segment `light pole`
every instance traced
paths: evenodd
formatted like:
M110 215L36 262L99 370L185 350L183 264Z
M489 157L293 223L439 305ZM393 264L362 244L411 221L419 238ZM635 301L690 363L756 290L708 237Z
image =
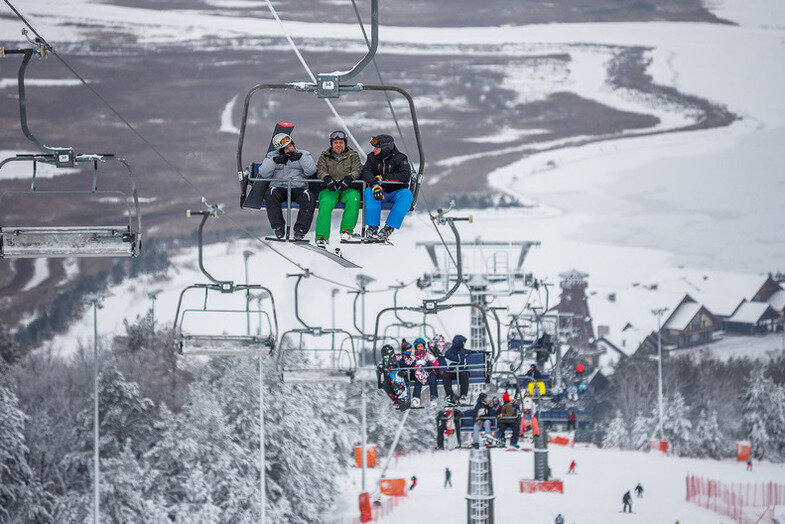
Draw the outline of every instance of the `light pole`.
M261 524L265 524L266 518L266 490L265 451L265 443L264 441L265 435L264 406L263 357L260 353L259 358L259 382L260 426L260 496L261 500L260 504L261 508L260 519Z
M361 323L361 329L362 333L360 354L361 356L360 365L364 365L366 360L365 355L366 342L365 307L365 300L366 288L368 284L375 281L374 278L364 274L360 274L356 276L356 281L360 289L361 297L361 312L362 316Z
M658 429L660 441L663 437L663 420L664 416L663 399L663 389L662 366L662 349L661 334L662 330L661 323L661 318L664 313L668 311L668 308L657 308L650 311L657 317L658 327L658 395L659 417Z
M99 503L100 469L99 450L99 394L98 379L99 369L97 333L97 310L102 307L99 298L92 298L91 302L93 309L93 355L94 359L93 374L94 397L93 450L94 473L93 486L94 497L93 504L93 522L97 524L99 521L99 512L100 508Z
M245 304L247 327L247 335L250 335L250 313L249 309L250 295L250 291L246 286L246 297ZM243 253L244 260L245 278L245 283L247 287L249 283L248 264L248 259L255 253L249 250L245 250Z
M148 297L151 301L151 343L154 338L155 334L155 304L157 297L161 292L161 290L148 293Z

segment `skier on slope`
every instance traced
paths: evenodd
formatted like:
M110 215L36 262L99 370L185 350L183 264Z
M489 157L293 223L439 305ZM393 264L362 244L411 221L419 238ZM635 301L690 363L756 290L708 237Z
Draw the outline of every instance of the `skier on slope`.
M452 488L452 484L451 479L452 473L448 466L445 469L445 476L444 487L445 489L448 485Z
M396 148L393 137L384 133L371 138L370 142L374 149L368 156L362 171L362 178L368 185L363 196L365 209L366 233L366 238L379 241L386 241L393 231L400 228L406 214L410 211L414 198L412 193L408 186L412 175L411 168L407 156ZM381 206L383 202L392 202L392 208L388 216L384 227L379 229L381 217Z
M430 397L432 404L438 398L437 379L437 375L434 367L438 366L437 360L426 348L426 341L422 338L417 338L414 342L414 375L412 379L414 385L414 389L412 403L412 407L418 407L420 404L422 386L427 383L430 391Z
M644 489L642 485L639 482L634 489L638 498L642 498L643 496Z
M272 178L264 197L269 221L278 239L283 239L285 235L285 221L283 217L282 204L288 201L288 189L290 183L292 201L298 203L300 207L294 227L294 240L303 240L311 225L316 202L316 196L309 188L306 180L314 175L318 169L309 151L297 149L291 137L284 133L277 133L273 139L274 150L268 153L259 168L258 173L259 178Z
M400 411L404 411L410 407L408 391L408 370L402 370L396 357L394 349L391 345L384 345L381 349L382 360L377 369L377 374L379 381L379 387L386 392L393 402L394 406Z
M339 202L345 205L340 226L340 232L341 240L348 241L352 239L352 235L358 219L361 197L359 191L351 187L352 182L360 178L361 168L360 158L357 152L347 145L347 135L342 131L334 131L330 136L330 148L321 153L317 166L317 176L323 183L323 188L319 194L319 211L316 223L315 237L317 246L324 247L328 244L330 235L332 211Z
M623 508L622 512L627 512L632 513L632 498L629 490L623 495L622 503L623 501Z
M576 467L577 465L575 460L573 459L569 465L568 474L575 474L576 472Z

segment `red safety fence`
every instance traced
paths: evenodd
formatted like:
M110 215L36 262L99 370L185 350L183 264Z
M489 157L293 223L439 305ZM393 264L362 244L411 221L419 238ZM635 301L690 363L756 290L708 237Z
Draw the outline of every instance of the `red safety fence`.
M402 497L390 497L379 504L374 504L372 507L372 522L376 522L380 519L389 515L397 505L398 505L405 499ZM362 522L360 517L355 517L352 522L354 524L359 524Z
M785 505L785 485L772 482L755 484L728 483L687 475L686 480L686 501L692 502L700 506L730 518L741 524L765 524L774 523L774 508L781 505Z

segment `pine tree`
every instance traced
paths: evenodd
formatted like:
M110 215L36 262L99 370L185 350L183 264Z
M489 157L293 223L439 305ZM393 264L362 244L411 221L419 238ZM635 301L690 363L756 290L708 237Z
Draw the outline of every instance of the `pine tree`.
M635 420L631 436L631 442L633 449L640 450L648 447L650 440L655 434L658 423L658 419L653 413L648 415L643 413L639 413Z
M607 448L616 447L622 448L622 449L630 447L630 433L620 411L617 411L616 415L609 424L603 441L603 447Z
M758 458L769 457L776 454L777 449L776 442L769 433L769 419L771 412L775 409L772 405L771 387L770 380L765 377L763 368L759 366L749 377L744 395L744 412L742 416L744 430L751 443L753 455Z
M691 454L701 457L709 457L718 459L728 454L730 447L729 443L720 427L716 410L712 410L709 412L702 411L698 420L693 436L691 444Z
M47 519L51 519L48 509L49 498L35 478L27 462L28 449L26 445L23 431L26 417L18 408L18 399L11 390L0 384L0 521L6 522L21 521L30 522Z
M663 431L663 438L669 442L669 448L673 450L675 454L689 453L690 449L692 423L689 417L689 412L681 392L677 392L669 396L664 406Z

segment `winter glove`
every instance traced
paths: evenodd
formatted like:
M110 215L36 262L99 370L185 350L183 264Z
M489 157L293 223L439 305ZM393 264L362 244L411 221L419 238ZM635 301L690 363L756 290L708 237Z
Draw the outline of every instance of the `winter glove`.
M347 175L340 181L339 188L341 190L346 190L350 188L351 184L353 181L352 177Z
M293 161L298 161L302 157L302 153L298 151L296 151L289 154L288 155L289 159Z
M373 197L378 201L382 201L386 198L386 194L381 186L382 185L376 184L372 189Z
M282 155L275 156L273 159L274 163L283 165L287 163L289 159L289 157L285 155L281 154Z
M338 185L336 181L331 177L329 176L325 176L323 180L324 186L330 191L334 191L338 190Z

